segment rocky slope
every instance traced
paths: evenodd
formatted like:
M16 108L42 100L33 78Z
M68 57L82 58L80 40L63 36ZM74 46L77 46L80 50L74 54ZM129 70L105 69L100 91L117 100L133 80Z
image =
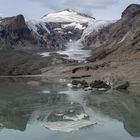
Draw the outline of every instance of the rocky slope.
M93 49L93 54L90 60L91 61L95 61L98 59L108 59L117 61L118 60L124 60L140 58L140 27L139 29L140 21L140 5L133 4L129 6L128 6L124 12L122 14L122 18L116 22L106 27L101 29L98 31L94 31L89 35L85 37L85 44L92 49Z

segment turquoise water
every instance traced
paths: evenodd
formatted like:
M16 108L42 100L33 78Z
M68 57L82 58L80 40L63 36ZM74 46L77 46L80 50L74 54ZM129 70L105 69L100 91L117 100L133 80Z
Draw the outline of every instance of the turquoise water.
M128 93L123 93L114 91L105 93L105 92L92 91L88 92L80 89L72 89L68 88L65 84L59 83L43 83L42 85L34 86L28 85L26 80L15 80L12 79L8 80L3 80L0 84L0 140L47 140L45 139L54 140L107 140L140 140L140 96L132 96ZM60 117L62 115L68 116L72 118L77 119L76 117L82 114L87 114L86 118L82 118L81 125L84 121L88 122L84 127L78 129L76 126L71 128L72 131L66 133L66 128L63 128L63 122L65 122L67 127L73 121L69 120L65 120ZM61 124L59 128L55 132L57 122ZM89 121L93 125L88 125ZM77 123L75 119L74 124Z

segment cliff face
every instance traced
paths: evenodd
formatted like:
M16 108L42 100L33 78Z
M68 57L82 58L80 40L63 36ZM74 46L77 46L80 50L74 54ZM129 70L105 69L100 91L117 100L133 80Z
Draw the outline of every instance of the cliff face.
M18 31L22 31L27 28L23 15L18 15L18 16L6 18L2 19L3 27L4 25L6 29L7 27L7 31L18 32Z
M27 26L24 18L22 15L19 15L14 17L3 18L0 23L0 49L9 49L18 48L26 46L27 43L30 42L32 43L30 44L35 44L31 42L35 41L36 43L35 39L31 33L31 32Z
M84 45L85 44L92 49L93 49L93 54L91 58L88 60L92 61L96 61L98 59L103 59L107 58L111 60L113 59L117 60L118 59L124 59L139 58L140 56L140 27L139 29L140 21L140 5L133 4L129 6L126 9L122 14L122 18L116 22L108 26L101 29L97 32L93 32L88 36L85 37Z

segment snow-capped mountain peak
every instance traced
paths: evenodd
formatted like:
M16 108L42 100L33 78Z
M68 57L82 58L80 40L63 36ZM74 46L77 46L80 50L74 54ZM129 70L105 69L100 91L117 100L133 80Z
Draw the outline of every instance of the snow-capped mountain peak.
M69 9L66 9L60 12L54 13L53 13L43 16L41 19L46 22L58 22L63 23L61 22L69 23L74 22L83 24L81 23L87 23L94 19L94 18L81 13L79 13L73 10Z

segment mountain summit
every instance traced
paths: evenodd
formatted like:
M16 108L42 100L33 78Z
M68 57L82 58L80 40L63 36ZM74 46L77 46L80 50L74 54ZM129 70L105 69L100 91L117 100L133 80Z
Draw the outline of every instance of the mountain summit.
M69 9L66 9L60 12L54 13L53 13L43 16L41 19L46 22L70 22L83 23L87 23L95 18L89 16L85 14L79 13L73 10Z
M122 17L130 17L128 18L133 17L140 13L140 5L138 4L132 4L130 5L126 8L122 14Z

